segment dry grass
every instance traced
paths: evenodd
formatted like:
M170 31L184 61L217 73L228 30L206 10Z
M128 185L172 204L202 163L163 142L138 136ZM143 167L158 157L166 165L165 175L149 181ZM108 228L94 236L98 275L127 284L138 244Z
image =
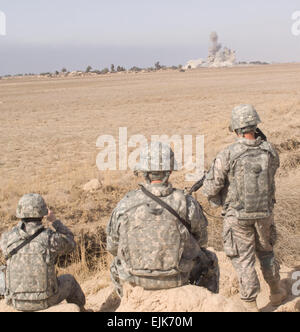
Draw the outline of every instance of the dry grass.
M59 274L67 273L71 273L79 280L86 280L92 275L98 274L99 272L107 270L109 266L109 258L106 253L106 236L103 227L99 227L92 233L87 233L82 230L76 240L77 244L76 250L71 254L67 256L60 256L58 264L58 270Z
M35 192L42 194L57 216L73 230L78 241L78 250L70 257L60 258L59 272L73 272L81 282L108 269L109 259L105 251L105 227L116 204L127 191L135 188L139 180L133 177L132 172L98 172L95 164L97 153L95 144L99 135L108 134L118 138L118 127L128 127L128 136L142 134L149 138L152 134L205 135L205 166L209 165L218 151L235 140L227 130L232 107L241 103L251 103L255 105L263 121L261 128L280 151L282 165L277 177L277 198L276 219L279 236L277 254L282 262L291 266L299 259L300 171L299 165L300 125L300 64L224 69L203 69L180 73L176 71L133 75L115 75L92 78L45 79L39 80L32 79L0 80L0 147L2 154L0 162L0 233L17 222L14 215L17 202L24 193ZM222 250L221 230L223 222L209 218L209 245ZM94 193L85 193L81 186L93 178L99 178L103 187ZM171 179L175 186L182 188L192 185L184 181L184 174L176 173ZM210 214L218 215L218 211L212 211L199 193L198 198Z

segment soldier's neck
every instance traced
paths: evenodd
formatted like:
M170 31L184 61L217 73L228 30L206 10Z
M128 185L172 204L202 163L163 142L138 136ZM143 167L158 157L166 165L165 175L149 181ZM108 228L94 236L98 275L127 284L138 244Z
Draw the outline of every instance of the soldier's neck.
M255 135L254 133L246 133L242 136L243 135L239 135L240 138L244 138L250 140L256 140Z

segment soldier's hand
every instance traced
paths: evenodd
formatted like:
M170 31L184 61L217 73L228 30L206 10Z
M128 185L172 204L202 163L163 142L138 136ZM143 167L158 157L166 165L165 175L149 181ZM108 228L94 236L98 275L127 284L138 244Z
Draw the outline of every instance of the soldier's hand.
M47 220L52 223L53 222L56 220L56 217L53 212L49 209L48 208L48 213Z

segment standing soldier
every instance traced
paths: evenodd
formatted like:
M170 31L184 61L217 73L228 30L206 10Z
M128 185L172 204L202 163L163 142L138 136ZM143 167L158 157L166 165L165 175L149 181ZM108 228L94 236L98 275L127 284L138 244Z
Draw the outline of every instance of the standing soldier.
M54 215L47 207L43 198L37 194L26 194L21 199L18 204L16 215L21 220L18 225L11 230L3 234L0 241L0 247L7 261L6 276L6 287L5 296L7 303L20 311L37 311L46 309L52 306L56 305L65 300L69 303L73 303L79 306L81 311L84 311L85 297L79 285L72 275L63 275L57 278L55 270L55 265L59 255L67 254L73 251L76 246L72 232L58 220L57 221ZM55 231L43 228L42 220L45 215L47 219L51 223Z
M142 172L147 182L137 190L129 192L119 203L113 212L107 227L107 249L115 257L111 267L111 275L118 294L122 297L122 284L127 282L135 286L139 286L151 290L176 288L190 283L205 287L213 292L218 292L218 279L219 275L217 258L214 254L203 248L207 241L207 221L198 202L191 196L186 196L182 190L173 188L168 181L172 171L176 169L173 150L167 145L159 142L151 143L151 149L146 148L141 154L141 161L136 172Z
M240 105L233 109L231 123L231 131L235 131L238 137L236 142L217 155L207 175L203 187L204 194L212 204L223 205L224 225L223 236L225 253L231 260L239 278L241 299L245 301L245 305L249 311L258 311L256 300L260 289L259 282L255 268L255 255L257 254L264 277L270 288L271 294L270 299L272 306L278 306L287 298L287 292L280 285L279 265L274 255L273 247L275 243L276 235L273 212L275 202L275 174L279 166L279 157L274 147L268 142L260 137L256 138L257 125L261 122L256 110L250 105Z

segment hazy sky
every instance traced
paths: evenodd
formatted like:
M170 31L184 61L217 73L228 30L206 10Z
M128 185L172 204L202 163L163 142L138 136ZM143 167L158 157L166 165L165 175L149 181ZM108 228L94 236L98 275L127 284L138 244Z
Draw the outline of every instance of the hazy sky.
M291 32L293 12L300 11L300 0L253 0L249 1L233 0L75 0L0 0L0 10L6 14L7 26L7 36L0 36L0 75L30 72L36 73L59 70L64 67L70 70L84 69L89 65L98 69L109 67L112 63L128 67L137 66L152 66L158 60L161 64L172 65L185 64L189 59L205 58L208 52L209 42L209 33L217 30L221 44L237 51L238 60L260 60L282 62L300 61L300 37L293 36Z

